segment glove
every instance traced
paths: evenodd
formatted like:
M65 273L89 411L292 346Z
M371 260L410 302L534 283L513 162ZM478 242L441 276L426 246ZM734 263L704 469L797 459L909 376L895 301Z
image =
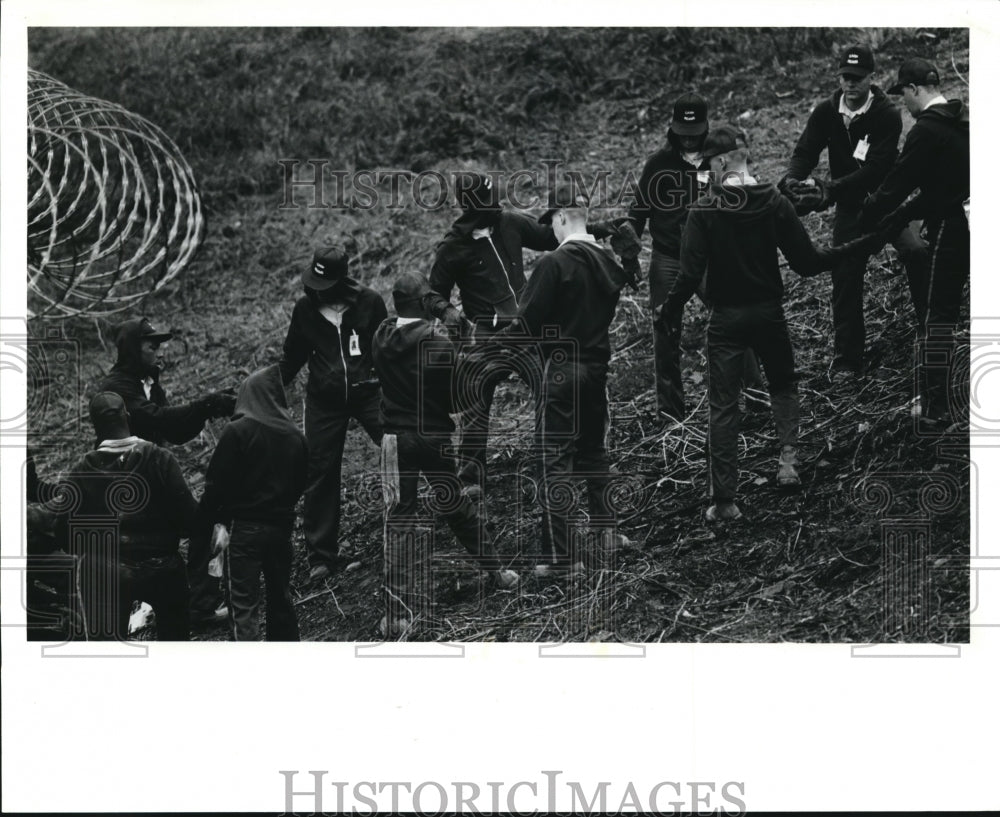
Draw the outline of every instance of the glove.
M611 246L614 253L619 257L621 265L627 276L629 284L633 290L637 290L642 275L638 257L641 251L641 242L629 218L620 218L611 223L615 230L611 237Z
M236 396L233 388L221 391L213 392L203 398L200 402L207 419L227 417L231 417L235 410L236 400Z
M778 191L787 197L788 195L788 187L790 183L794 182L798 183L800 181L794 177L786 174L777 184Z
M660 328L665 331L672 345L679 346L681 339L683 320L683 305L674 300L668 299L662 306L658 308L655 320Z
M586 224L586 231L592 235L598 240L603 240L618 233L614 221L600 221Z
M441 319L450 335L455 339L467 339L471 337L473 332L474 326L458 309L453 306L449 305L445 311Z
M804 215L810 212L826 210L832 202L830 185L821 179L811 178L804 181L788 180L784 194L792 203L798 215Z

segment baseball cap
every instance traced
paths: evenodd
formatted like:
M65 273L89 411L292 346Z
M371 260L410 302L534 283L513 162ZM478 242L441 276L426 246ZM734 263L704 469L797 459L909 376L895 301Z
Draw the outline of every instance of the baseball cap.
M455 190L457 203L464 210L478 211L500 208L500 199L498 187L490 176L482 173L469 171L456 174L455 179Z
M99 438L104 439L108 438L105 434L124 428L128 428L126 407L123 399L118 393L106 391L95 395L90 402L89 407L90 418Z
M393 301L397 311L402 304L420 301L430 290L428 283L424 277L412 272L405 272L394 283L392 291Z
M873 53L871 49L863 45L853 45L845 49L841 56L838 69L839 73L857 77L863 77L873 73L875 69Z
M703 158L707 159L730 152L739 148L742 134L734 128L726 126L721 126L710 131L703 144L701 151Z
M578 191L571 182L559 182L549 190L547 202L548 209L538 218L538 223L545 225L551 224L554 213L560 209L581 207L585 208L589 206L589 199L582 191Z
M923 86L935 86L939 84L939 75L935 66L928 61L921 58L912 58L903 62L899 69L897 83L887 90L888 94L898 95L902 93L904 86L911 84Z
M146 340L151 340L158 343L168 341L174 336L168 332L160 332L155 329L147 317L128 319L117 327L116 338L119 344L126 338L138 338L139 342Z
M303 285L313 290L322 291L331 287L348 274L349 261L346 251L340 246L329 246L316 251L310 266L303 270L301 277Z
M686 136L696 136L705 133L708 128L708 109L707 102L697 94L687 93L678 98L674 104L673 113L670 130L679 135Z

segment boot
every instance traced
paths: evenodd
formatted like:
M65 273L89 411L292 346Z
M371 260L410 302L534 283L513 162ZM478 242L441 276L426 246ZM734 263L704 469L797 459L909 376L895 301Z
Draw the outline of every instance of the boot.
M797 470L797 448L786 444L782 449L779 459L778 469L776 477L776 482L779 488L788 489L794 489L801 486L801 480Z

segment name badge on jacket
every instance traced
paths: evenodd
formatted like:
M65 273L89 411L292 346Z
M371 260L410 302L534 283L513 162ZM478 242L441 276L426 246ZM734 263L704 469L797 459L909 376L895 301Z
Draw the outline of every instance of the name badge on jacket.
M360 356L361 352L358 334L353 329L349 339L349 352L350 356Z
M865 161L870 146L867 135L865 135L862 140L859 141L852 156L859 161Z

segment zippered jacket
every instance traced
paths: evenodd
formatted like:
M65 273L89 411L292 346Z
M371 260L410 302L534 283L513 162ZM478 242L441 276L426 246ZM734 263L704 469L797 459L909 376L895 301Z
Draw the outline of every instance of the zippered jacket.
M805 180L816 167L823 149L827 149L831 180L826 187L832 201L859 208L866 195L878 187L896 160L902 125L900 112L880 88L872 86L873 101L868 111L855 117L847 129L839 110L843 90L838 90L830 97L820 102L811 113L796 145L786 175L799 180ZM864 161L853 157L858 145L865 140L869 143Z
M307 397L330 407L344 407L350 399L351 385L370 378L372 370L371 344L375 331L388 314L384 301L374 290L352 281L352 286L345 299L348 305L339 328L326 319L320 311L320 303L311 292L299 299L294 306L279 365L283 384L287 386L304 365L308 363Z
M489 237L476 239L471 235L476 226L474 213L464 214L454 222L438 246L430 275L431 292L424 300L425 307L432 316L442 319L449 308L453 289L457 284L465 317L474 322L496 317L506 323L516 315L520 299L526 283L522 249L526 248L539 251L553 250L559 245L550 226L539 224L528 216L503 210Z

